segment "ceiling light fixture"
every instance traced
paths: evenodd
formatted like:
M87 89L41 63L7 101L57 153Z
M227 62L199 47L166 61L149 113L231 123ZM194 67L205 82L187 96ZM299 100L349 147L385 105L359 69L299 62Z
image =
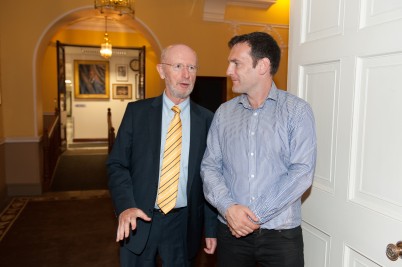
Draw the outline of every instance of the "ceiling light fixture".
M109 59L112 55L112 45L109 41L109 39L107 31L107 16L105 16L105 30L104 39L104 43L101 43L101 47L100 52L101 56L105 58L105 59Z
M128 14L129 15L134 15L135 11L134 6L135 1L133 0L96 0L94 1L95 9L99 9L101 13L106 13L104 12L111 13L117 13L120 15Z

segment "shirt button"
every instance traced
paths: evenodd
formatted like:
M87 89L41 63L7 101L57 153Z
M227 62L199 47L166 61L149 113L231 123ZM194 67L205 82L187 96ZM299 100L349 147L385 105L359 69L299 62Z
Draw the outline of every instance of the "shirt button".
M256 116L258 115L256 111L253 115Z
M253 173L251 176L251 178L254 178L255 177Z
M252 132L251 131L251 135L254 135L256 133Z
M254 155L253 151L252 153L250 153L251 156L255 156Z

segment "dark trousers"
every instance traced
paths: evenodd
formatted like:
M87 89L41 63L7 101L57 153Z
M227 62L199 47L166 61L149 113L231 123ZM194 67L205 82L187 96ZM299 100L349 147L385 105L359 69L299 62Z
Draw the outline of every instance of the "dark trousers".
M232 235L226 224L219 223L217 236L218 240L217 254L219 267L253 267L257 266L270 267L303 267L304 265L302 230L300 226L293 229L281 230L273 230L261 229L245 237L237 238Z
M187 259L186 231L187 217L187 209L185 208L175 213L165 215L159 212L155 212L152 220L152 224L149 237L144 251L140 254L135 254L122 246L120 249L120 261L122 267L153 267L157 266L157 255L159 258L163 267L187 267L192 265Z

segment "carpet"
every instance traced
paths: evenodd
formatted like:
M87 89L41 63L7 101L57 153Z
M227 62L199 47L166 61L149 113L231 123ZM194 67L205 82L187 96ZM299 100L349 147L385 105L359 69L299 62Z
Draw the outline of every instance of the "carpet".
M14 197L7 207L0 215L0 266L23 267L27 266L40 267L65 267L75 266L84 267L103 266L108 267L119 266L118 259L119 244L115 242L115 235L117 224L112 207L112 203L107 191L99 190L100 191L70 192L63 194L50 194L40 197Z
M40 197L14 197L0 215L0 266L9 267L94 267L119 267L119 244L115 242L115 235L117 227L117 221L114 214L110 197L108 192L104 190L95 190L91 191L78 191L47 193ZM203 252L203 245L195 263L195 267L216 267L216 255L208 255ZM159 259L157 267L163 266Z
M65 151L59 159L53 179L51 191L36 197L14 197L0 214L0 266L11 267L88 267L119 267L119 244L115 242L117 224L107 186L107 175L105 163L107 158L107 149L78 149ZM201 249L196 261L196 267L211 267L216 266L216 255L206 255ZM156 265L162 267L161 262Z
M107 169L106 167L107 153L72 152L71 151L62 154L56 167L54 175L52 180L51 191L67 191L90 190L101 190L108 189L107 184Z
M108 144L107 142L83 142L81 143L74 143L68 144L68 148L86 148L90 147L101 148L106 148L107 150Z

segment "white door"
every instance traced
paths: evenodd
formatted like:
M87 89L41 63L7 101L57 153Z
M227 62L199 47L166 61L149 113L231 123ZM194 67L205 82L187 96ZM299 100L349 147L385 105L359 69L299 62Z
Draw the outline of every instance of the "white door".
M291 10L289 52L289 73L288 90L310 102L315 113L318 139L318 158L314 183L303 205L303 229L305 245L305 257L306 267L377 266L402 266L402 258L392 262L386 255L386 246L402 240L402 0L291 0Z

